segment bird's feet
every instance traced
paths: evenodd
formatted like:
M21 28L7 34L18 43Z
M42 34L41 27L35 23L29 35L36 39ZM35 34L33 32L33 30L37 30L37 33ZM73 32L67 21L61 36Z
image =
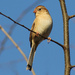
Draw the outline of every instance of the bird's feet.
M35 36L39 37L37 36L39 36L39 31L38 33L37 31Z
M49 43L51 40L51 38L49 36L47 42Z

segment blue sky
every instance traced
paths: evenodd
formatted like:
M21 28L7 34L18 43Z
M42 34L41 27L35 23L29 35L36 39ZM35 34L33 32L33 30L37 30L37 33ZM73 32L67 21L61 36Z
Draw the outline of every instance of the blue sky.
M38 47L35 56L33 64L33 68L36 74L37 75L64 75L64 53L62 48L56 44L52 42L51 41L48 45L47 40L44 40ZM26 67L27 63L26 62L23 58L23 57L17 49L12 43L9 39L8 40L5 45L3 50L0 55L0 75L31 75L33 74L29 71L26 71ZM63 22L61 10L60 4L59 0L47 0L43 2L38 4L29 11L22 19L19 23L24 24L26 27L31 28L33 22L35 18L35 16L33 12L34 8L39 5L44 5L49 11L52 17L53 21L53 28L51 33L50 36L53 40L57 41L62 44L64 43L63 32ZM35 2L34 0L0 0L0 12L1 12L9 16L13 19L15 20L19 17L22 12ZM22 27L18 25L15 25L15 27L13 31L11 36L14 40L19 46L26 55L28 59L29 56L30 50L29 36L30 32ZM74 18L69 21L69 32L70 48L71 64L74 65L75 65L75 33L75 18ZM0 15L0 25L8 32L10 28L13 23L13 22L6 18ZM75 0L66 0L66 3L68 15L74 15L75 13ZM5 35L0 29L0 45L5 36ZM75 75L75 69L72 69L71 71L71 75Z

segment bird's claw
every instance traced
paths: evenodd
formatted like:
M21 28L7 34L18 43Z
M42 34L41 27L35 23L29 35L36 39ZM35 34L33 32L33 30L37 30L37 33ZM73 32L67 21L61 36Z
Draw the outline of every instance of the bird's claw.
M49 43L51 40L51 38L49 36L47 42Z
M35 36L37 36L38 38L39 34L37 31Z

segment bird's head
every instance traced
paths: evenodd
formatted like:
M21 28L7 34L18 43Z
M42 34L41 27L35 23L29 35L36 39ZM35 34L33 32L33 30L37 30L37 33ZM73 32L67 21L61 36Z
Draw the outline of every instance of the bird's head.
M38 6L34 9L33 14L34 12L36 16L40 14L47 13L49 13L47 9L45 9L47 8L41 5Z

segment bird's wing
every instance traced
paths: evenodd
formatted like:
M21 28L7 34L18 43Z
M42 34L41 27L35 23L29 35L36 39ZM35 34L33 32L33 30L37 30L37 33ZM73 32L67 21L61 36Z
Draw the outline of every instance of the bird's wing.
M30 48L32 45L32 33L34 32L30 32L30 36L29 38L30 44ZM31 29L32 30L34 30L35 24L35 23L34 21Z

